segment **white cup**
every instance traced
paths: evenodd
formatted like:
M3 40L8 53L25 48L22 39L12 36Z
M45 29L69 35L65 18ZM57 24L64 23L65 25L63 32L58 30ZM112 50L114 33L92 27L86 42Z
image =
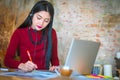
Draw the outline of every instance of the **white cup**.
M117 52L116 55L116 56L119 60L120 56L120 52Z
M61 66L63 67L59 67L59 72L56 68L55 71L59 76L62 75L60 76L65 76L69 77L72 73L73 70L71 69L67 66Z
M107 76L112 77L112 65L110 64L105 64L104 67L104 76Z

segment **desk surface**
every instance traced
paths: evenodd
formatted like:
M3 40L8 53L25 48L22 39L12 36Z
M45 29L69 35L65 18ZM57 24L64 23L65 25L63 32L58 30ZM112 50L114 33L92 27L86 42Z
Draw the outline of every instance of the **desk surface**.
M18 77L18 76L0 76L0 80L36 80L36 79L33 78ZM75 80L73 78L69 78L69 77L63 77L62 75L61 77L51 78L46 80ZM39 80L43 80L43 79L39 79ZM37 80L38 80L38 79Z
M18 71L17 73L14 73L14 72L2 72L2 71L0 71L0 80L42 80L45 79L45 80L47 79L47 80L79 80L79 79L75 79L75 77L56 76L55 78L53 73L53 77L50 78L42 78L41 77L39 78L37 77L37 78L36 77L31 77L31 73L23 73L22 75L20 74L20 77ZM38 76L40 73L37 71L37 73L35 72L35 74L33 73L32 75L35 75L36 76L37 75ZM41 74L45 74L45 73L41 73ZM52 74L50 74L51 76ZM24 77L23 75L25 75ZM9 73L11 73L9 74ZM16 74L14 75L14 74ZM5 74L4 73L5 73ZM14 74L13 74L14 73ZM1 74L2 74L2 75ZM17 74L17 75L16 75ZM38 74L38 75L37 74ZM30 76L30 77L29 77Z
M0 70L0 80L44 80L42 79L47 80L92 80L94 79L92 78L90 78L83 76L79 74L79 76L77 73L77 75L73 73L72 73L71 77L59 76L55 74L57 73L51 73L44 71L38 71L38 70L34 72L24 73L22 71L22 75L21 72L16 71L10 72L1 72ZM97 80L99 79L95 79L95 77L94 80Z
M0 80L34 80L36 79L26 78L16 76L0 76Z

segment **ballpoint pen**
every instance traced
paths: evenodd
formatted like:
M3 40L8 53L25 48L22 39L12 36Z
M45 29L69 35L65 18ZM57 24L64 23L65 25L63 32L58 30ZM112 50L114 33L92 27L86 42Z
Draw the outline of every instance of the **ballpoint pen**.
M29 50L27 50L27 53L30 61L33 62L30 54ZM32 69L35 70L35 69L36 68Z
M30 53L27 49L28 58L29 56L30 61L32 61L32 59L30 55Z

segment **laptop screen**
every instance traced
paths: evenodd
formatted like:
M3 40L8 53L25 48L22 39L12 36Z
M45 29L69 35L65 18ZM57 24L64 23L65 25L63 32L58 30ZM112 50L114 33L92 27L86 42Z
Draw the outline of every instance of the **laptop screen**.
M83 40L73 39L69 49L67 57L65 62L65 66L68 66L75 71L79 72L81 74L90 74L92 70L92 68L94 65L95 60L100 46L100 43L86 40Z

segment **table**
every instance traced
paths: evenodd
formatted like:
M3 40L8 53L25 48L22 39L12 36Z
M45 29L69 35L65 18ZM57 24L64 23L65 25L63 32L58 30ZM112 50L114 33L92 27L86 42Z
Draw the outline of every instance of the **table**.
M18 76L0 76L0 80L36 80L36 79L33 78L18 77ZM51 79L49 79L49 80L75 80L73 78L69 78L69 77L63 77L61 76L61 77L51 78ZM39 79L39 80L42 80L42 79ZM38 79L37 80L38 80ZM48 79L47 80L48 80Z
M0 76L0 80L44 80L42 79L37 79L24 77L12 76ZM61 76L59 76L55 78L46 79L49 80L81 80L79 79L73 78Z
M20 77L16 76L18 77L14 76L0 76L0 80L34 80L36 79L26 78Z
M0 74L0 80L99 80L97 79L95 79L89 78L82 75L76 75L74 74L70 76L72 77L58 76L57 74L55 73L51 75L49 75L54 77L52 77L44 78L44 79L39 76L43 74L44 75L45 73L46 76L46 71L44 74L44 70L43 73L39 71L38 70L35 74L33 73L23 73L21 77L21 75L19 76L18 76L20 73L15 71L16 70L8 70L10 71L6 72L1 71ZM10 73L11 74L12 72L12 75L7 74L6 76L6 73ZM56 74L57 76L54 76L54 74ZM110 80L108 79L104 79L105 80ZM99 79L100 80L104 80L103 79ZM38 77L36 77L37 74ZM17 75L15 74L19 74ZM32 74L32 78L31 76Z
M8 71L0 71L0 80L44 80L42 79L47 80L80 80L78 79L76 78L78 77L72 77L58 76L55 72L45 71L38 70L31 72L26 73L22 72L19 72L13 69L8 69ZM47 78L46 77L45 79L43 75L45 75L45 78L46 76L47 75L48 75ZM86 78L83 76L81 76L81 78Z

